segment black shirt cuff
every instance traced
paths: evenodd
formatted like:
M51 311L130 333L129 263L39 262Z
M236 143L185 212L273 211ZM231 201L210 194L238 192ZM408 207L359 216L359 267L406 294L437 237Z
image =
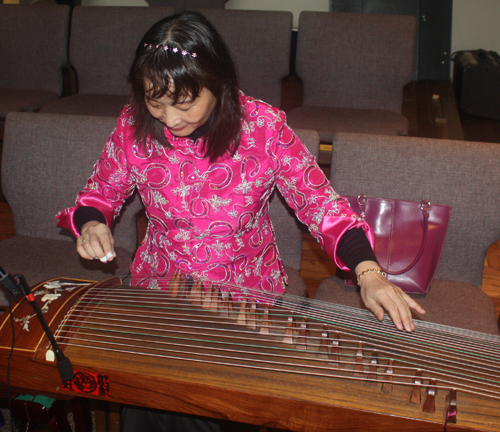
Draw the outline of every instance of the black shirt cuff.
M374 252L364 231L362 228L352 228L344 233L338 243L337 250L337 255L353 273L357 265L364 261L373 261L378 262Z
M81 233L82 226L86 223L90 221L97 221L106 224L106 220L103 214L97 209L93 207L87 206L84 206L77 208L73 216L73 220L77 229Z

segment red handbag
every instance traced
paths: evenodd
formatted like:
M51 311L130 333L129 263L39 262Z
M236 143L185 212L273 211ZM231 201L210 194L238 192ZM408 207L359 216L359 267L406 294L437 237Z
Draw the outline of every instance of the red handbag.
M425 294L429 289L436 272L444 244L451 211L449 206L432 204L427 201L418 202L379 198L371 198L361 195L357 197L347 197L352 209L370 225L375 235L374 251L381 268L386 274L387 279L408 293ZM351 272L346 280L346 286L356 286L356 279Z

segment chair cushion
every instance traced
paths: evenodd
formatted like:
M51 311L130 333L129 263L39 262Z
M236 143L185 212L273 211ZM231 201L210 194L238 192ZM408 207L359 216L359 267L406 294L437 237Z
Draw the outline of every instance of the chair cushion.
M414 318L429 322L496 335L500 334L496 316L495 305L490 297L473 285L459 282L439 280L434 280L429 291L426 295L411 295L426 311L425 315L420 316L414 312ZM366 309L362 301L358 288L346 287L343 281L336 276L332 276L322 282L318 288L314 298L317 300Z
M77 94L58 99L43 106L39 112L57 114L84 115L114 117L118 117L125 104L128 102L128 96L114 95Z
M325 107L319 106L302 106L293 110L287 115L288 123L292 128L312 129L319 133L321 142L332 143L334 133L340 132L363 133L368 133L378 135L407 135L409 122L403 115L392 111L382 110Z
M98 260L89 261L81 258L77 253L75 243L69 241L45 239L25 236L17 236L0 241L0 252L2 268L11 275L20 274L25 277L28 285L32 286L42 281L56 277L68 277L96 281L100 281L115 276L124 276L128 274L132 259L131 253L124 248L116 248L117 257L111 263L102 263ZM5 298L0 297L0 305L4 304Z
M0 91L0 117L6 117L7 113L14 111L38 111L44 104L58 99L58 95L54 92L39 90L7 89L2 88Z

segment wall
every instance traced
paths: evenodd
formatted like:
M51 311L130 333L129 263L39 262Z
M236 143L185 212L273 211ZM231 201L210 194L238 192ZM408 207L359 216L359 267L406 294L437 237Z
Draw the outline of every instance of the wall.
M226 4L226 9L239 9L262 10L284 10L291 11L294 16L294 21L293 26L297 28L299 15L302 10L321 11L329 11L329 0L229 0ZM147 6L146 0L82 0L82 6Z
M500 1L496 0L454 0L453 4L452 39L452 51L481 49L497 51L500 55Z
M488 50L493 50L500 53L500 0L454 0L453 5L452 51L482 48ZM302 10L329 11L329 0L229 0L226 4L226 9L256 9L279 10L290 10L294 15L294 27L298 26L298 18ZM147 6L146 0L82 0L82 5L105 5Z
M82 0L81 2L82 6L148 6L148 3L144 0Z
M292 12L294 16L293 26L298 28L298 21L301 10L316 11L329 11L330 0L229 0L226 4L226 9L233 9L274 10L287 10Z

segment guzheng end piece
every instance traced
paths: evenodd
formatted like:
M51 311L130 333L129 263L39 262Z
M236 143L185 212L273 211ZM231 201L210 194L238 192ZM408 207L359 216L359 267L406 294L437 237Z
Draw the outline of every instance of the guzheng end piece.
M436 385L436 381L435 379L431 379L427 392L427 396L423 407L423 412L430 413L434 413L435 411L435 397L437 392Z
M264 310L262 314L261 321L261 325L259 333L263 335L269 335L270 333L270 323L269 308L267 304L264 305Z
M374 350L371 357L368 378L365 384L375 386L378 384L378 375L377 375L379 363L378 358L378 351Z
M256 329L257 327L257 317L256 319L257 311L257 305L255 299L251 299L249 302L248 313L247 327L251 329Z
M335 331L333 336L331 340L331 347L329 361L332 365L338 366L339 365L341 346L339 332Z
M394 371L393 367L394 361L393 359L390 359L385 373L386 373L385 381L383 383L381 388L382 392L386 393L388 394L393 392L393 377Z
M236 323L240 325L246 326L247 322L247 296L246 294L240 303L240 307L237 318Z
M199 306L202 305L202 298L203 285L201 281L202 280L196 279L198 280L195 280L191 289L191 290L189 298L193 305Z
M365 377L363 364L363 343L359 342L358 348L357 350L353 375L355 377L363 378Z
M308 345L308 341L307 340L310 335L309 327L307 319L304 317L301 322L299 327L297 339L296 348L300 350L307 350Z
M289 344L293 344L293 340L294 332L293 332L295 325L293 315L292 313L288 318L287 323L282 341L284 343Z
M414 384L410 398L409 402L412 403L416 404L420 404L421 402L421 387L422 381L421 377L423 372L419 369L418 369L414 378Z
M326 324L324 325L322 330L321 337L319 344L318 353L318 358L324 359L328 359L329 355L329 346L328 348L329 340L329 335Z
M446 412L446 423L455 424L457 423L458 406L457 403L457 393L456 389L452 389L449 393L446 398L446 401L448 405Z

